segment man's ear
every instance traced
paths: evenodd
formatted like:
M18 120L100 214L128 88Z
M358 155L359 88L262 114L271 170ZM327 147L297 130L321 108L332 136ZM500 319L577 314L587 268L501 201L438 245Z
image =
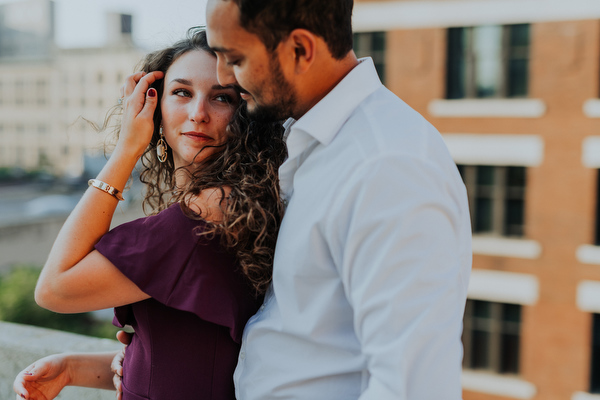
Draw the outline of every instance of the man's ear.
M318 40L316 35L309 31L304 29L295 29L290 34L288 38L288 44L291 48L290 49L294 59L296 73L301 73L306 72L315 61L318 43Z

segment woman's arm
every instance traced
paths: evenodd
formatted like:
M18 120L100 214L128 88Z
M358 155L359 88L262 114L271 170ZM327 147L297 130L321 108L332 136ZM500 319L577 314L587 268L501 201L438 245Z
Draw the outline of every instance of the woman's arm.
M91 186L85 193L61 229L39 278L35 295L38 304L53 311L67 313L88 311L132 303L149 297L119 271L116 267L97 251L93 251L94 246L109 229L118 199ZM139 73L129 77L124 88L125 99L121 133L115 150L97 178L122 191L137 161L141 156L151 139L153 128L152 117L158 100L154 89L148 90L150 84L163 77L162 71L147 74Z
M36 361L19 373L13 384L14 391L22 398L35 400L40 399L54 399L65 386L78 386L114 390L113 383L113 373L111 369L111 361L118 352L107 352L105 353L68 353L49 356Z

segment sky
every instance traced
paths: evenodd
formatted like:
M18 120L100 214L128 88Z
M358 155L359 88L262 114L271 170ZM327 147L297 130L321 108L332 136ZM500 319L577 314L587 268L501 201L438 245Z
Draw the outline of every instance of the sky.
M105 16L107 12L129 13L133 15L133 39L141 47L150 50L168 45L184 37L186 30L190 27L205 24L206 0L54 0L55 6L56 26L55 37L59 47L101 47L106 39L106 20ZM21 0L0 0L0 4L17 2Z

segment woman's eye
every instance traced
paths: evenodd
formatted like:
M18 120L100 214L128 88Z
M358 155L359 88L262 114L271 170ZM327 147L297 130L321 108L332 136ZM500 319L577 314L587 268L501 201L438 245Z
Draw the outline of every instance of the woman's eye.
M173 94L178 96L185 97L190 97L191 95L188 90L182 89L177 89L173 91Z
M217 101L229 104L232 103L233 99L228 95L223 94L215 97L215 98Z

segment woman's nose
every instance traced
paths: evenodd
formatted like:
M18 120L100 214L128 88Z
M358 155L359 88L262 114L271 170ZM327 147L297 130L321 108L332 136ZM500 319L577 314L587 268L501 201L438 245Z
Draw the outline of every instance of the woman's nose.
M190 116L190 120L191 120L197 123L207 122L210 120L207 99L200 96L197 100L190 103L190 108L189 112Z

